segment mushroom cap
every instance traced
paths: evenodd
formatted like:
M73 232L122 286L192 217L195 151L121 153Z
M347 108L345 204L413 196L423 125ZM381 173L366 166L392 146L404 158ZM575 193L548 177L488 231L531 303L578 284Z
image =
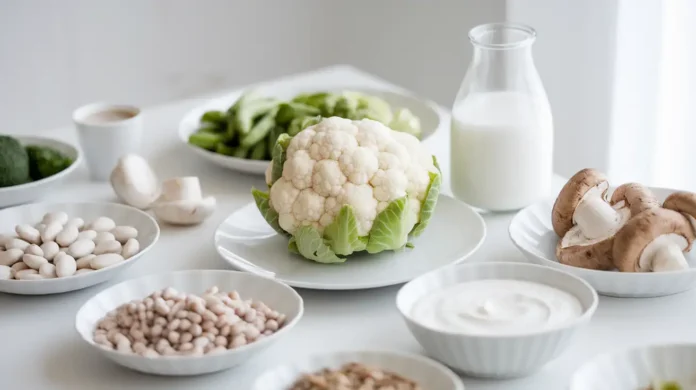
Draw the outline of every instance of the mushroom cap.
M110 175L110 183L118 198L125 203L140 209L147 209L161 195L161 190L158 179L156 174L146 159L136 154L126 154L120 158Z
M159 201L153 204L152 209L156 217L162 221L174 225L196 225L201 223L211 215L215 211L216 205L216 199L212 195L198 200Z
M677 234L684 237L688 245L685 251L689 250L695 235L688 219L680 213L669 209L661 208L652 208L644 211L630 219L617 233L614 237L614 242L612 254L615 266L622 272L639 272L639 263L642 252L648 244L661 235L670 234Z
M610 203L614 205L622 201L628 206L631 212L631 215L636 215L647 209L659 207L659 202L650 189L638 183L626 183L616 188L611 197Z
M583 268L597 270L611 270L615 268L612 256L612 251L614 238L613 236L599 242L588 245L576 245L564 248L562 246L562 240L559 240L556 249L556 255L559 262L566 265Z
M673 193L667 197L663 203L664 208L687 214L692 217L696 218L696 194L694 193L683 191L679 191Z
M564 186L561 190L554 204L552 212L552 225L555 232L559 237L563 237L573 226L573 215L576 208L581 201L586 192L604 182L608 181L605 175L596 170L590 168L586 168L576 173Z

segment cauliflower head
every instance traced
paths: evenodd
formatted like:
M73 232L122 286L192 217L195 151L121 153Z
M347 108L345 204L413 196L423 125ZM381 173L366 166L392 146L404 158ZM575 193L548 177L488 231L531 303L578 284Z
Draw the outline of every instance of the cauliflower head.
M377 121L368 119L352 120L330 116L306 128L293 137L286 134L280 136L273 149L273 158L266 172L266 180L270 192L252 190L257 205L263 216L276 231L290 237L289 249L309 259L324 263L342 262L354 252L378 253L387 250L397 250L411 245L408 241L409 237L416 237L425 229L436 205L441 181L441 174L436 160L413 135L395 131Z

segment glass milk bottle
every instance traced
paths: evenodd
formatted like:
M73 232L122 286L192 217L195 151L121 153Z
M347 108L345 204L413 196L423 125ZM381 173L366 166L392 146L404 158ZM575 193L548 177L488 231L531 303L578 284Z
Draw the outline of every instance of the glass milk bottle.
M468 35L474 47L474 54L454 103L452 111L451 138L451 185L454 195L461 200L477 208L493 211L504 211L520 209L550 194L553 171L553 127L551 111L545 91L533 61L531 48L536 36L534 29L523 25L508 23L492 23L473 28Z

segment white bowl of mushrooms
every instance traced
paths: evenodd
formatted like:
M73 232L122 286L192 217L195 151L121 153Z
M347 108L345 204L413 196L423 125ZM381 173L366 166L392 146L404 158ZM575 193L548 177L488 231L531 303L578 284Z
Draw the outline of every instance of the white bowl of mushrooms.
M696 256L691 250L696 234L694 219L696 212L696 194L663 188L650 188L637 183L628 183L612 188L603 174L591 169L584 169L572 177L561 190L557 198L536 203L520 211L512 220L508 231L513 243L534 263L561 269L584 279L603 295L621 297L658 297L686 291L696 287Z
M146 213L128 206L110 203L37 203L8 208L0 211L0 292L28 295L54 294L81 289L107 281L140 259L157 241L160 231L156 221Z
M118 364L145 373L161 375L199 375L223 370L242 364L290 332L303 315L303 301L299 294L283 283L249 273L219 270L192 270L153 275L126 281L102 291L83 305L76 315L76 328L84 340L103 355Z

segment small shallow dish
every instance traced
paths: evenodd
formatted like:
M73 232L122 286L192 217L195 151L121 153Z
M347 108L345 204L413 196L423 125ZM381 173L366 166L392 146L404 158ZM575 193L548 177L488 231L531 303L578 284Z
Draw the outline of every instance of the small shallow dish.
M320 264L288 252L287 238L279 235L267 224L253 202L230 215L218 228L215 234L215 246L222 258L235 268L269 277L273 277L295 287L328 290L351 290L381 287L403 283L434 269L463 261L473 254L481 245L486 235L485 223L479 214L467 205L448 196L440 195L434 214L427 228L421 236L412 241L416 248L395 252L385 252L373 255L361 254L352 256L343 264Z
M51 189L63 182L78 167L82 160L82 156L79 150L75 147L67 143L57 140L45 137L33 136L14 136L23 146L32 145L50 147L58 151L71 158L73 162L70 166L55 175L39 180L19 185L8 187L0 187L0 208L31 202L37 199L44 197L50 193Z
M573 274L582 278L592 285L600 295L637 298L666 296L686 291L696 287L696 250L684 254L691 269L680 271L666 272L632 273L613 271L603 271L580 268L562 264L558 262L555 253L558 237L553 230L551 222L552 209L555 197L532 205L522 210L513 218L509 227L509 234L512 241L528 260L534 263L559 269ZM666 197L677 190L650 187L650 189L662 204Z
M592 287L580 278L548 267L521 263L504 263L491 262L462 264L436 270L413 280L402 287L397 295L396 304L410 331L431 357L468 376L498 379L521 377L533 373L561 354L569 344L575 334L591 320L598 303L598 296ZM460 283L486 279L500 279L529 281L548 285L570 293L579 299L584 310L580 317L560 327L516 335L474 335L437 330L423 325L413 319L411 315L414 306L418 300L430 292Z
M83 340L105 357L122 366L138 371L150 374L175 376L200 375L224 370L242 364L289 333L303 315L303 301L300 295L288 286L276 281L251 274L233 271L215 270L193 270L151 275L126 281L104 290L88 301L79 310L76 317L76 328ZM223 353L193 357L170 356L149 358L134 354L127 354L102 348L93 341L93 333L99 320L112 310L123 304L135 299L142 299L155 291L170 287L183 292L201 294L212 286L216 286L222 291L238 291L242 298L262 301L271 308L287 315L286 325L274 334L255 342Z
M464 390L464 386L460 380L451 370L436 362L421 356L403 353L380 351L343 351L316 355L303 358L294 359L292 363L273 368L261 374L256 381L252 390L287 390L304 374L317 372L326 368L337 369L346 363L356 362L390 371L415 381L420 384L421 388L429 390Z
M653 345L606 353L595 357L586 362L572 375L569 390L647 390L650 385L655 384L674 381L681 385L681 389L686 390L696 389L696 344L674 344L670 345ZM662 390L658 386L655 390Z
M242 94L238 92L233 94L208 101L188 112L181 121L179 125L179 138L188 148L198 155L220 166L236 171L253 174L264 174L269 162L245 159L223 155L197 147L188 143L189 136L200 128L200 118L206 111L215 110L226 111ZM329 91L355 91L383 98L393 108L407 108L420 119L422 131L421 141L433 135L440 125L440 116L434 103L410 94L380 90L347 86L340 88L330 88ZM262 94L283 99L291 99L298 94L308 92L319 92L324 90L313 88L298 88L288 89L281 85L256 89Z
M141 249L136 255L118 264L92 272L63 278L36 280L0 280L0 292L25 295L40 295L60 293L82 289L104 282L116 276L141 259L153 246L159 237L160 231L158 224L153 218L143 211L124 205L112 203L86 203L38 203L19 206L0 210L0 234L14 234L15 225L24 223L35 224L42 220L43 215L49 212L63 211L72 217L79 217L87 221L95 219L100 216L106 216L113 219L119 225L126 225L135 227L138 231L138 239Z

